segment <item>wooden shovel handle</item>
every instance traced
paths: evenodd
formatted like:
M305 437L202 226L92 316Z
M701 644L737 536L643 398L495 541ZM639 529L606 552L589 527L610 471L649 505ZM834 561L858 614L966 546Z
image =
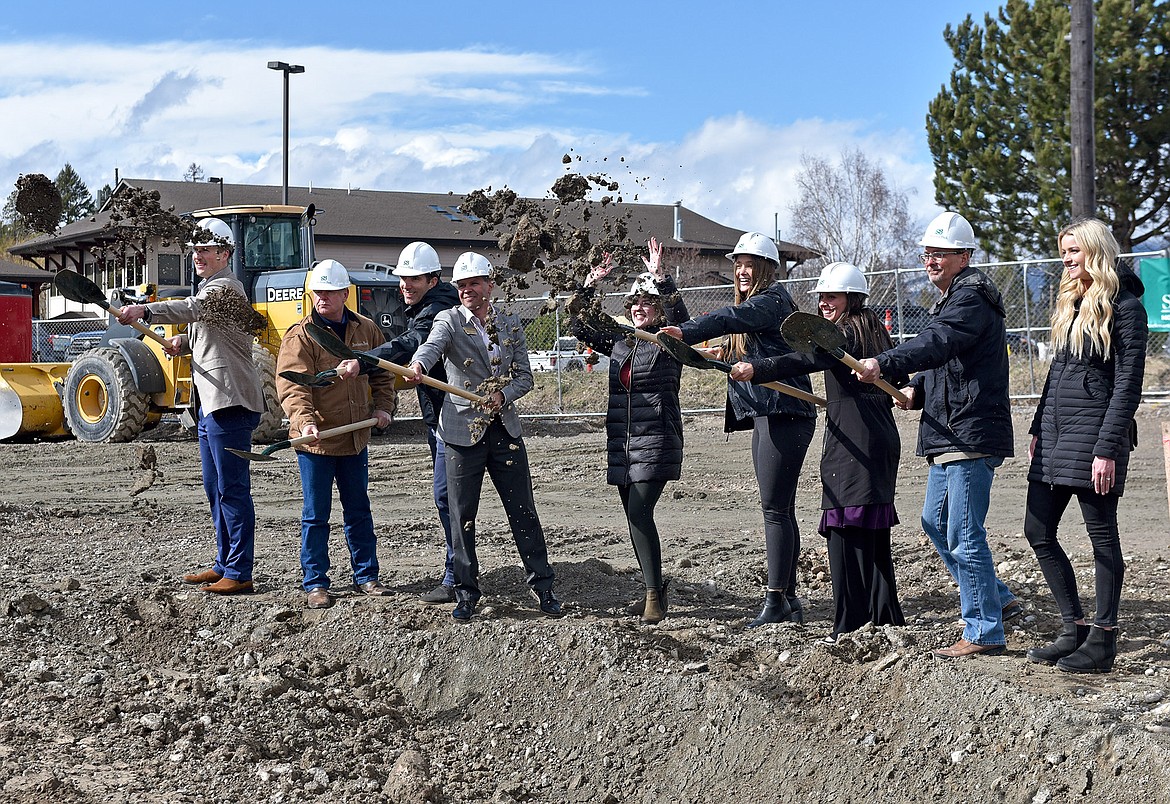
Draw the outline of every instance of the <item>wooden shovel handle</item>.
M799 399L816 404L823 407L827 405L827 400L823 398L784 383L773 381L775 382L760 383L760 387L766 387Z
M166 339L156 333L149 327L140 320L135 320L130 323L131 327L166 347L170 347L170 342ZM117 318L121 313L121 309L113 304L107 303L102 305L112 314Z
M302 436L288 441L288 446L293 447L336 435L340 435L358 430L375 427L378 423L376 416L371 418L357 422L321 431L315 436Z
M425 384L480 404L486 404L487 399L463 388L458 387L431 377L422 373L420 381ZM384 369L404 378L414 378L415 374L410 368L379 358L375 358L378 366Z
M892 397L902 403L908 405L910 400L897 388L879 377L879 378L873 383ZM854 371L860 371L862 367L861 363L843 350L839 350L839 353L835 353L836 357L843 362Z

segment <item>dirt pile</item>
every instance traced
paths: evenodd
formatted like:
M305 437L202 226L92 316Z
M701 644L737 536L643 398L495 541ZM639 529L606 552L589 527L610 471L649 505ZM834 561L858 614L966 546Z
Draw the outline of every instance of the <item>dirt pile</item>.
M1007 656L954 662L931 659L929 650L956 639L957 594L916 525L923 473L917 458L903 456L895 560L907 627L865 629L831 646L818 643L831 624L830 584L822 542L814 531L820 484L811 457L798 492L804 544L799 571L809 624L743 629L759 602L763 552L747 437L724 438L717 417L688 418L685 473L658 507L672 589L670 617L652 628L623 613L641 589L616 495L604 485L604 434L599 422L527 422L536 497L568 614L559 621L539 617L527 593L499 502L486 493L479 523L485 605L470 626L453 625L447 607L424 607L416 597L435 583L442 541L431 503L424 432L401 422L371 445L371 476L383 580L399 594L379 601L347 593L350 577L340 534L333 541L335 608L306 611L299 588L299 482L292 457L252 468L258 512L257 595L214 599L181 584L177 576L207 560L211 544L194 440L166 425L131 445L0 444L10 472L0 498L0 801L700 802L849 801L1167 802L1170 770L1170 551L1165 544L1166 501L1157 438L1162 412L1143 409L1139 450L1122 510L1127 565L1118 665L1108 677L1073 677L1024 661L1024 651L1051 638L1059 620L1034 559L1018 535L1026 466L1009 460L995 482L991 528L1000 574L1024 600L1028 611L1010 630ZM1091 555L1075 521L1068 538L1084 593L1091 589ZM130 497L139 472L158 472L150 486ZM903 443L912 443L913 423L904 417Z

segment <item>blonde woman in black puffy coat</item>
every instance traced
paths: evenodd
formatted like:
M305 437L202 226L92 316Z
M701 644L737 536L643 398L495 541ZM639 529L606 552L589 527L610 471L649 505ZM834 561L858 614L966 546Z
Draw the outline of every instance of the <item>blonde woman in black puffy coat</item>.
M1097 219L1083 219L1066 226L1057 237L1065 270L1052 319L1053 360L1030 431L1032 435L1025 531L1061 613L1063 628L1054 642L1028 651L1027 658L1071 673L1109 672L1116 654L1116 629L1124 569L1116 510L1124 489L1130 453L1136 443L1135 411L1140 403L1148 329L1146 312L1139 299L1145 288L1130 270L1118 267L1119 246L1108 227ZM1096 604L1091 627L1080 602L1073 566L1056 538L1060 518L1073 496L1078 500L1094 553Z

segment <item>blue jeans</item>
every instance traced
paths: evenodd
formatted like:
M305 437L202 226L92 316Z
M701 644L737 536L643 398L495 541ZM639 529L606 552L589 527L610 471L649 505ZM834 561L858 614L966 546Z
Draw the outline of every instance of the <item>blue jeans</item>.
M241 406L235 406L215 411L207 415L200 415L197 428L200 451L203 483L215 529L217 550L213 567L216 572L227 578L243 582L252 580L254 557L255 511L250 489L250 461L227 452L227 448L250 452L252 432L259 423L260 415Z
M433 428L428 428L428 442L431 450L433 467L433 497L445 535L446 546L445 567L442 585L454 587L454 555L451 531L446 469L445 446Z
M303 572L303 588L330 587L328 547L333 486L336 484L343 511L344 534L349 548L353 581L358 585L379 579L379 567L376 555L376 543L368 491L368 451L364 449L359 454L344 456L331 456L297 452L303 494L301 563Z
M1009 589L997 578L984 524L989 506L994 471L1003 461L1003 457L987 457L930 465L921 525L934 544L948 571L959 587L962 619L965 623L963 638L978 645L1002 645L1006 643L1001 608L1015 598Z

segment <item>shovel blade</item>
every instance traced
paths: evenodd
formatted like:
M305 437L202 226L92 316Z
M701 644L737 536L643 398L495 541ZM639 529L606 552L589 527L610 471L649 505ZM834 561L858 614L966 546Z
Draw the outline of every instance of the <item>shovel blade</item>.
M101 288L87 278L73 271L63 270L56 273L53 283L57 291L63 296L72 301L83 303L96 304L107 309L109 305Z
M324 378L323 375L328 374L332 376L336 376L335 369L316 375L291 370L279 371L279 375L285 379L296 384L304 386L317 388L330 386L333 383L328 379Z
M351 349L331 331L322 328L311 322L305 324L306 333L323 348L331 354L342 359L360 359L360 355Z
M243 459L256 462L272 461L277 459L266 452L255 453L248 451L239 450L225 447L224 449L228 452Z
M684 365L698 369L708 370L713 369L729 371L730 367L722 368L728 364L720 364L708 358L698 351L678 338L659 332L657 338L662 349Z
M814 354L819 350L834 353L842 349L845 344L845 335L833 323L818 315L798 311L789 315L781 325L781 333L785 341L795 350L809 354Z

